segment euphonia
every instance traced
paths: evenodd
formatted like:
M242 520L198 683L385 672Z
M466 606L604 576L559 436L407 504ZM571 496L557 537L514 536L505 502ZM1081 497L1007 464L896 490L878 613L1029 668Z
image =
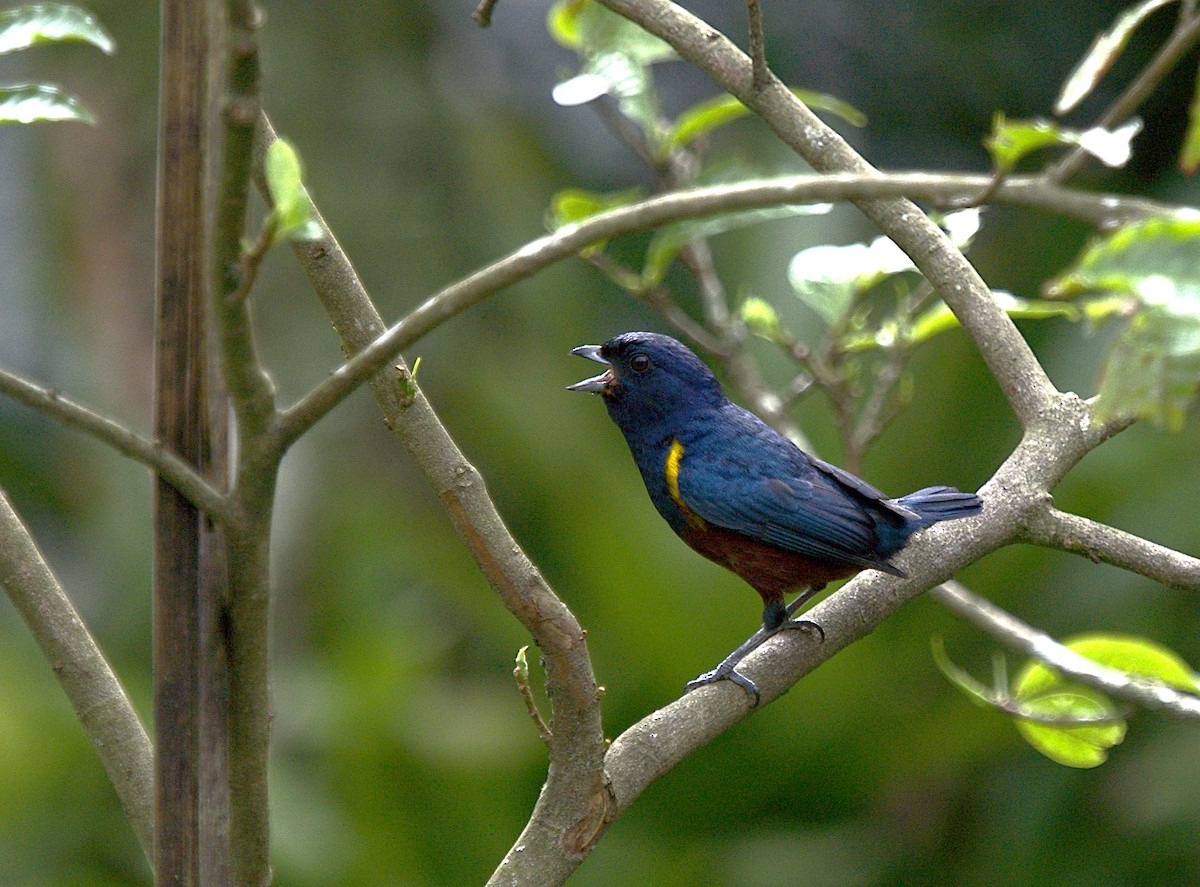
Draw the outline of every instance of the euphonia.
M571 353L605 364L603 373L570 386L570 390L598 393L628 444L654 506L680 538L694 550L738 575L759 593L764 603L762 629L713 670L688 684L688 689L728 677L758 698L758 688L735 668L744 656L780 629L820 627L791 616L827 583L872 568L898 577L905 575L889 561L917 531L939 522L978 514L982 506L979 496L946 486L929 487L894 500L849 472L809 455L749 411L729 401L712 371L682 343L666 335L629 331L602 344L580 346ZM785 606L784 594L798 589L799 595Z

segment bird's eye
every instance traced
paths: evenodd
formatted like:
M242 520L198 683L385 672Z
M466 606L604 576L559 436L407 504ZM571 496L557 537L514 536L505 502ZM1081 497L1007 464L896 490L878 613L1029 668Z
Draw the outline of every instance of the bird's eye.
M645 353L636 353L630 357L629 362L630 367L635 373L639 374L643 373L650 368L651 360Z

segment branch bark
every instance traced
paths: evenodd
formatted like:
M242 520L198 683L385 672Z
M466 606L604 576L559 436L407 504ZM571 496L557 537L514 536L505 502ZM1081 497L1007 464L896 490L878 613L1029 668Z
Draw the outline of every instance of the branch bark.
M853 203L905 252L935 288L966 329L1017 416L1027 428L1037 421L1037 415L1051 404L1056 391L1010 318L996 305L985 282L936 225L908 199L855 199ZM751 60L722 34L682 8L665 0L600 0L606 6L669 43L684 58L709 75L767 123L781 139L820 172L877 175L877 171L772 75L766 88L755 90Z
M840 200L874 200L901 194L947 203L976 193L991 180L984 176L959 175L844 173L787 177L775 180L692 189L671 193L597 215L536 240L434 294L332 373L329 378L284 412L279 428L285 443L294 441L367 379L384 368L395 355L443 323L497 291L523 279L599 241L673 221L772 205ZM1017 179L1005 183L994 196L996 201L1055 211L1102 225L1172 211L1162 204L1046 187L1032 179ZM1010 319L992 303L987 316L999 313L1006 328L1012 328ZM992 327L985 325L980 335Z
M0 581L45 657L103 765L148 860L154 865L154 779L153 750L148 736L117 677L51 571L5 494L0 490Z
M1040 507L1030 511L1021 534L1023 541L1082 555L1094 561L1101 561L1150 578L1172 588L1184 590L1200 591L1200 560L1110 526L1053 508L1047 496Z
M374 374L369 384L388 424L438 495L454 527L505 607L528 629L543 655L547 676L547 693L553 709L547 781L528 823L489 883L497 885L560 884L588 853L614 814L610 795L601 775L604 746L599 699L583 630L509 532L491 500L481 475L465 458L439 420L402 360L397 367ZM295 245L295 251L342 340L347 355L359 354L385 333L382 320L349 261L318 212L317 219L326 235L322 240ZM276 135L264 117L256 164ZM260 175L259 190L268 196Z

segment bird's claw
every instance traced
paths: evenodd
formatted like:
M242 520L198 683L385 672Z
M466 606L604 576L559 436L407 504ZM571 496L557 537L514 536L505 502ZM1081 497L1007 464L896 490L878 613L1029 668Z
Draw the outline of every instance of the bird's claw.
M761 699L760 691L753 681L735 669L742 658L770 637L782 630L800 630L808 634L815 634L823 644L826 635L820 625L810 620L800 619L788 619L769 635L760 639L753 638L737 650L714 669L699 676L685 685L685 692L722 680L729 680L746 691L753 698L752 707L757 707Z
M761 698L760 692L755 683L750 679L732 667L724 668L718 667L699 676L686 684L684 692L690 692L698 688L723 680L728 680L745 690L753 699L752 707L757 707Z
M804 619L789 619L780 626L779 630L790 629L801 630L808 634L816 634L820 643L824 643L826 637L823 628L817 623L813 621Z

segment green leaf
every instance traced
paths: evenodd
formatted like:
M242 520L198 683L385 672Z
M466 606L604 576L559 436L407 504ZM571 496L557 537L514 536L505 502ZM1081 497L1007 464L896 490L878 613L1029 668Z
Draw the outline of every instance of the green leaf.
M668 134L665 147L669 150L678 148L688 144L693 140L733 121L746 116L751 112L739 100L729 94L723 94L702 102L683 112L674 122ZM792 92L812 109L830 111L856 126L865 126L867 117L850 104L830 96L805 90L792 88Z
M800 216L826 213L831 208L826 204L798 204L743 210L702 218L685 220L666 224L655 232L648 247L644 263L642 276L644 285L651 286L661 282L673 260L684 247L693 240L715 236L730 231L770 221Z
M1025 121L1008 121L1002 113L997 113L993 120L993 131L983 142L991 154L997 171L1006 174L1012 171L1022 158L1040 149L1056 146L1079 146L1111 167L1120 167L1127 162L1131 154L1131 141L1141 129L1141 121L1135 118L1113 130L1097 127L1084 131L1071 130L1044 119Z
M273 204L273 214L276 226L276 237L297 240L319 239L323 233L314 218L312 203L303 183L302 168L299 157L294 148L285 139L277 139L268 147L264 161L264 170L269 193Z
M583 0L560 0L551 6L547 14L547 30L555 41L570 49L579 49L582 45L582 37L579 26L579 11L583 4Z
M1185 661L1170 649L1141 637L1104 633L1075 636L1064 642L1069 649L1099 664L1145 679L1154 680L1185 692L1197 692L1200 688L1197 677ZM1033 661L1024 668L1015 683L1014 695L1023 710L1038 716L1077 719L1117 718L1119 714L1111 702L1100 693L1069 681L1041 662ZM1126 724L1118 718L1113 723L1069 726L1018 721L1018 729L1035 748L1058 762L1077 767L1095 767L1107 758L1107 749L1124 739Z
M42 84L0 87L0 124L9 123L27 124L32 122L74 120L95 124L94 117L78 100L53 86Z
M1088 51L1068 77L1054 106L1055 114L1062 115L1074 109L1091 91L1112 65L1126 45L1134 29L1156 10L1173 0L1145 0L1141 4L1124 11L1107 31L1098 35Z
M1043 755L1063 765L1078 768L1090 768L1098 766L1107 759L1109 749L1124 740L1127 727L1125 721L1117 719L1118 712L1105 697L1086 688L1075 687L1048 693L1022 701L1022 709L1039 718L1060 718L1065 721L1115 718L1112 722L1099 724L1059 725L1017 718L1014 723L1025 740Z
M639 189L627 189L619 192L603 193L568 187L557 192L552 197L546 216L546 225L549 230L553 231L568 225L581 222L594 215L632 203L642 197ZM580 251L585 254L602 249L607 242L606 238L589 245Z
M648 32L635 23L592 0L560 0L548 13L548 27L553 37L564 45L576 50L586 59L610 52L620 52L644 66L678 57L669 44Z
M743 301L739 310L740 318L752 334L771 342L780 342L783 338L782 328L777 314L773 306L761 298L751 297Z
M83 42L94 46L111 55L116 48L113 39L90 13L73 5L57 3L29 4L0 12L0 54L21 50L41 43L72 42Z
M1190 174L1200 169L1200 67L1197 71L1197 78L1188 112L1188 125L1184 138L1179 163L1181 171Z
M552 196L547 216L547 224L550 230L555 230L569 224L577 223L603 212L633 203L641 197L641 191L637 189L628 189L617 192L604 193L575 188L567 188L557 192Z
M1073 267L1046 286L1049 297L1068 298L1083 292L1097 291L1133 299L1140 307L1113 346L1102 377L1097 417L1103 420L1123 416L1146 418L1175 431L1183 424L1185 412L1200 387L1200 261L1200 217L1161 217L1129 224L1091 246Z
M857 296L890 275L913 269L911 259L887 237L878 237L870 245L860 243L841 246L819 245L798 252L789 263L788 278L795 294L822 317L828 325L835 326L841 322Z
M992 294L998 305L1012 318L1036 320L1058 317L1077 322L1083 316L1080 308L1072 304L1020 298L1004 291L994 290ZM915 319L907 332L912 343L917 344L959 326L957 318L943 302L938 302Z
M1148 420L1160 427L1175 432L1182 430L1188 410L1200 389L1200 318L1176 316L1160 309L1147 309L1134 316L1114 343L1103 370L1095 412L1096 421L1105 422L1130 416Z

